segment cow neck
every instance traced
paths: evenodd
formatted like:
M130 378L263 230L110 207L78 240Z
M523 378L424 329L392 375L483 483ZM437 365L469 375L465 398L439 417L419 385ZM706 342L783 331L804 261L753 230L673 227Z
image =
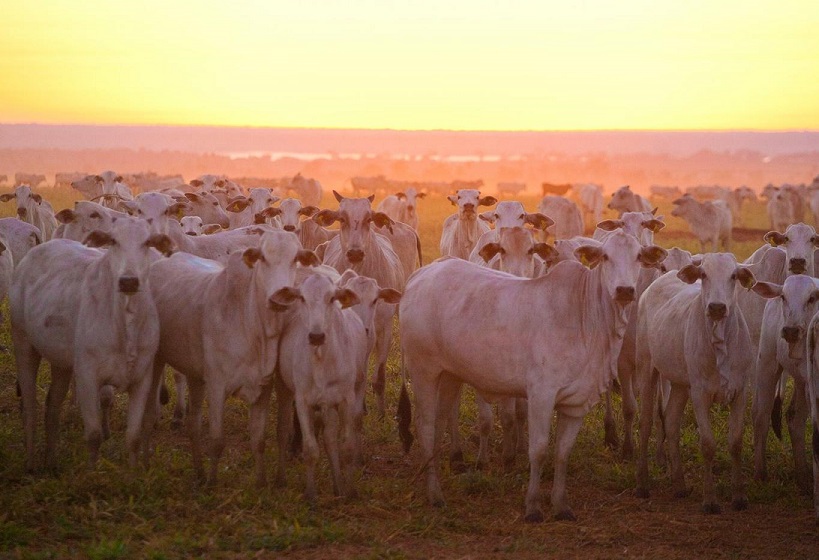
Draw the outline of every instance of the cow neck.
M479 231L477 213L473 219L465 219L459 215L458 218L457 239L457 246L460 253L465 253L465 257L459 253L459 257L468 259L469 254L478 241Z
M715 364L720 380L720 387L723 395L728 395L728 402L733 398L729 394L731 387L731 356L729 350L732 346L738 348L739 320L740 309L734 301L731 307L731 311L727 317L721 321L713 321L707 317L705 305L701 290L698 295L699 305L695 306L703 324L703 330L714 352Z

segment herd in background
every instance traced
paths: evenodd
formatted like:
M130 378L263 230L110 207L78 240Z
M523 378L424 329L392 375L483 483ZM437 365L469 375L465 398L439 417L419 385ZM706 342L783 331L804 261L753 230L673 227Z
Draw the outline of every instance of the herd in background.
M286 484L286 462L297 421L306 469L306 498L316 501L315 471L321 440L329 458L335 495L355 495L355 471L366 459L362 425L370 356L375 364L372 380L379 415L386 416L386 367L396 315L399 323L403 383L398 406L399 435L407 451L417 436L430 503L445 503L438 475L440 445L448 432L452 464L464 461L458 427L461 386L466 383L477 391L478 465L488 464L494 402L501 418L503 464L513 465L519 453L528 452L530 470L525 502L526 521L542 521L540 479L556 414L552 515L574 520L566 488L568 458L586 413L604 397L606 444L621 445L609 395L616 378L623 398L622 453L628 459L637 451L637 494L649 496L648 442L658 416L656 459L669 464L674 495L686 496L679 437L685 406L691 399L703 458L703 512L720 512L713 472L716 444L709 412L713 403L727 405L732 507L747 508L741 460L745 400L753 398L754 476L765 479L766 438L771 426L781 435L780 411L788 377L794 389L788 419L797 482L813 496L819 522L819 317L819 292L814 253L819 244L815 228L802 222L806 208L819 210L819 177L808 187L765 187L771 230L751 257L740 263L730 251L731 232L744 202L757 196L749 189L651 187L652 198L672 199L672 215L686 219L701 243L702 254L658 247L653 239L666 225L651 201L622 186L607 204L621 216L603 221L604 196L600 185L544 185L538 212L528 213L520 202L480 194L481 183L403 184L373 209L374 195L348 198L333 190L338 209L320 209L322 185L301 175L277 181L276 190L206 174L186 184L180 178L142 175L143 184L108 170L98 175L60 177L88 198L57 212L25 183L0 199L16 201L18 218L0 219L0 298L8 294L25 436L27 469L36 469L36 376L41 359L50 361L52 374L46 406L46 467L55 468L60 407L73 381L92 465L109 430L108 421L114 389L128 391L126 444L130 463L148 462L152 451L149 439L166 396L164 368L171 365L177 390L173 422L187 424L196 476L214 483L225 444L224 407L229 395L249 402L249 431L258 484L266 484L264 429L273 390L277 392L278 485ZM443 222L439 259L424 266L418 229L418 200L443 192L457 210ZM352 178L353 193L383 191L386 178ZM209 474L203 465L202 404L208 398ZM807 466L804 426L809 417L813 425L813 483ZM522 183L499 183L498 196L523 194ZM640 406L638 446L632 428ZM588 222L596 224L592 237L584 237Z

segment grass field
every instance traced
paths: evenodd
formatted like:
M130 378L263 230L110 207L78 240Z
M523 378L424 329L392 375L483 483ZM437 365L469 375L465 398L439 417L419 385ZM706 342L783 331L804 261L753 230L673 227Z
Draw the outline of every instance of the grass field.
M789 443L769 438L769 482L750 481L750 429L746 426L744 459L751 508L740 513L730 510L729 461L725 443L724 411L719 411L715 422L719 444L716 467L724 513L715 517L700 514L701 470L696 429L689 409L683 436L683 457L691 496L674 500L665 471L653 468L653 498L644 501L634 496L634 464L603 447L602 406L587 416L570 461L568 491L578 521L529 525L522 522L528 467L522 456L512 471L504 471L499 460L499 427L493 432L493 460L489 470L453 473L444 465L442 482L448 506L437 510L427 505L416 445L407 457L402 453L391 413L383 422L373 414L365 417L366 465L357 484L361 496L351 501L333 499L327 466L323 461L319 479L319 505L311 510L302 499L303 471L298 462L290 467L287 488L255 488L247 435L247 407L233 400L226 410L227 442L217 486L204 488L195 482L187 437L171 427L167 411L156 432L157 451L149 471L127 468L124 453L124 399L119 397L112 438L103 444L101 461L93 471L87 468L81 421L76 407L67 405L63 413L58 474L26 474L13 355L0 355L0 558L234 558L287 556L297 558L465 558L506 557L609 558L621 556L644 558L819 558L819 531L814 522L811 499L798 493L792 474ZM422 245L425 263L437 257L442 220L454 210L443 198L427 198L420 203ZM734 250L741 260L758 247L768 224L762 204L744 209L742 240L735 241ZM685 223L670 216L670 205L660 205L668 226L655 237L658 244L700 250ZM389 361L388 401L393 412L397 401L399 362L396 344ZM475 453L474 405L468 396L462 417L462 432ZM57 210L70 206L75 197L70 191L41 190ZM267 431L269 468L276 464L274 413ZM48 366L43 367L39 400L43 403L48 382ZM11 347L7 318L0 331L0 344ZM544 469L544 501L548 499L552 465ZM13 204L0 205L3 215L13 215ZM331 196L325 196L325 207L336 208ZM534 211L537 200L527 198L525 205ZM371 394L367 395L369 408L375 409Z

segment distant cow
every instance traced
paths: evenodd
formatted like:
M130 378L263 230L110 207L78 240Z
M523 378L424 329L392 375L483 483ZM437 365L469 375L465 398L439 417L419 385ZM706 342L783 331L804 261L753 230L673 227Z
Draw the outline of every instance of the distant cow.
M496 185L498 197L506 195L514 197L518 196L526 191L526 184L519 182L500 182Z
M584 224L586 219L590 219L594 225L601 221L604 204L603 193L603 189L601 185L590 183L582 183L580 184L573 184L567 196L571 199L575 200L581 209L584 215Z
M575 203L568 199L560 196L548 195L541 200L538 207L539 212L551 219L555 223L545 230L556 239L567 239L584 234L584 226L583 217L579 208Z
M129 201L134 199L133 195L127 185L123 183L124 180L122 176L113 171L105 171L97 175L89 175L81 179L71 182L72 187L83 194L86 198L92 201L99 201L103 206L114 209L120 208L121 201Z
M672 216L683 218L688 222L693 233L699 239L702 253L706 251L706 246L710 241L713 252L719 251L720 244L726 251L730 251L732 226L732 215L726 203L720 200L700 202L688 194L673 201L675 207L672 211Z
M542 182L541 185L541 190L542 196L552 195L561 196L565 195L572 188L572 184L568 183L564 184L554 184L546 182Z
M417 231L419 221L417 211L417 200L426 197L425 193L419 192L413 187L409 187L403 191L386 197L377 207L377 211L383 212L395 221L401 222L407 224Z
M15 180L14 187L19 186L24 184L29 186L35 188L46 182L46 178L45 175L39 174L34 174L19 172L15 173Z
M626 212L648 212L652 211L652 205L647 199L631 191L630 186L623 186L614 193L611 200L608 205L608 208L618 211L621 215Z

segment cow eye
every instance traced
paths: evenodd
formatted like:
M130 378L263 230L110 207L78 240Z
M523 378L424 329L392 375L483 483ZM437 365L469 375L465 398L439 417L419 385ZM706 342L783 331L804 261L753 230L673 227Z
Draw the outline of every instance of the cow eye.
M215 206L217 206L220 204L216 201L215 200L212 204Z
M815 303L816 299L817 298L813 295L809 297L808 303L809 304L813 305L811 304Z
M735 273L733 273L730 278L732 280L736 280L737 278L737 274Z
M90 218L96 219L100 218L100 214L96 211L90 214Z

